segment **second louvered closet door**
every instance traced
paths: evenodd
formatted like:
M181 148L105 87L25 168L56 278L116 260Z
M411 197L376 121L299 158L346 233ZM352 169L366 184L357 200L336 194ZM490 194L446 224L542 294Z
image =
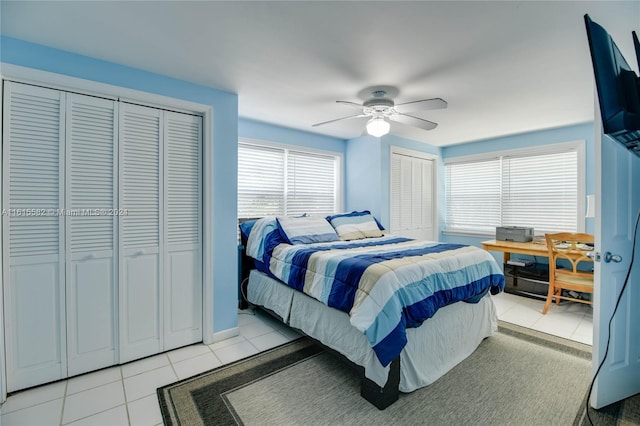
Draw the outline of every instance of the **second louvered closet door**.
M126 214L121 217L120 226L120 361L125 362L163 351L163 325L161 308L163 301L163 277L161 266L163 247L161 235L162 229L163 192L161 187L163 159L163 136L161 119L163 112L156 109L126 104L121 104L120 111L119 167L120 173L120 207Z
M66 192L67 207L66 214L66 284L68 375L71 376L115 364L117 360L116 347L117 330L116 241L117 185L116 162L117 115L116 102L77 94L67 94L66 136Z

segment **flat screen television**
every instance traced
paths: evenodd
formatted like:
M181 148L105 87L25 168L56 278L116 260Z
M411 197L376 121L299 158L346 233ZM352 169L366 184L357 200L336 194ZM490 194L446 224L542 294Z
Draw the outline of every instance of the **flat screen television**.
M589 16L584 15L587 35L589 44L604 133L609 135L623 144L629 149L640 155L640 88L638 77L626 61L616 44L605 29L591 20Z

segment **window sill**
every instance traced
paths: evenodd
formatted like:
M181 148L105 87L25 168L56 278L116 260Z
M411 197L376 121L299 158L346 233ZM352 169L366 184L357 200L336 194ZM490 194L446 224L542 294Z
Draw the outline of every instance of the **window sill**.
M441 234L445 235L462 236L480 238L495 238L495 233L480 232L468 231L446 230L443 230Z

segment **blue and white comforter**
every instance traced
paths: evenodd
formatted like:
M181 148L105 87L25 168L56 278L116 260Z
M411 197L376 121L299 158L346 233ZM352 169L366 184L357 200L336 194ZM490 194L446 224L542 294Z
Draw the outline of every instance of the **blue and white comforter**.
M333 242L298 245L280 244L269 250L263 259L271 274L290 286L305 293L329 306L349 313L351 324L365 334L382 365L386 366L399 355L406 343L406 328L420 326L422 322L434 315L439 308L458 301L476 302L489 291L495 294L504 289L505 280L501 269L489 253L477 247L415 240L390 236L355 241Z

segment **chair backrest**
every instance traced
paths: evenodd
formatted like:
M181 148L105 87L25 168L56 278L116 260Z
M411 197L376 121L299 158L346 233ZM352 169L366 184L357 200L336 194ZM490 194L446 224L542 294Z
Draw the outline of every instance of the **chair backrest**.
M578 265L583 262L587 262L591 263L594 261L587 255L593 252L586 243L594 244L594 235L583 233L563 233L557 233L545 234L547 245L549 252L549 271L550 279L556 278L556 264L559 259L566 259L571 265L571 270L557 270L564 275L572 275L586 277L592 276L592 273L581 271L578 269Z

